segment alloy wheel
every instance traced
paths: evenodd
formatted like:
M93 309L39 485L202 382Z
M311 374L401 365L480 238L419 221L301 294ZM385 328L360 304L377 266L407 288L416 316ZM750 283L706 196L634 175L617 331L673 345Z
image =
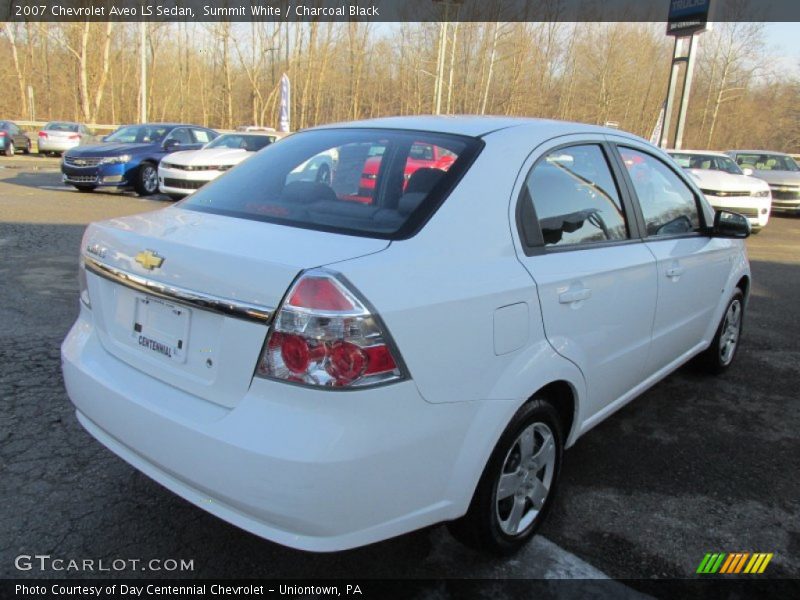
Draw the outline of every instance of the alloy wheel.
M515 536L525 531L534 521L544 505L552 485L556 462L556 440L549 426L539 421L524 428L506 455L497 485L495 510L501 530L507 535Z
M720 360L723 365L727 365L732 361L738 342L741 330L742 305L740 300L737 298L731 302L726 313L719 344L719 352Z

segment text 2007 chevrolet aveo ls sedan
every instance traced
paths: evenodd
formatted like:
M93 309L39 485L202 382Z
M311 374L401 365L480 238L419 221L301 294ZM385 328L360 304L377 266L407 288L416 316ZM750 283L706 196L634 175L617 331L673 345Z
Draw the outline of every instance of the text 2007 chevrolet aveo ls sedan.
M64 378L80 422L94 437L139 470L196 505L250 532L295 548L328 552L363 545L446 520L460 540L499 552L513 551L534 535L552 503L564 451L584 433L693 356L717 373L730 366L738 345L751 275L742 239L750 232L746 219L734 213L714 213L699 190L664 153L632 135L587 125L522 119L417 117L385 119L323 127L296 134L267 148L174 207L90 225L82 241L80 315L62 347ZM411 147L433 145L455 159L444 168L407 169ZM336 157L329 178L300 182L291 172L321 154ZM378 160L374 189L358 189L364 166Z

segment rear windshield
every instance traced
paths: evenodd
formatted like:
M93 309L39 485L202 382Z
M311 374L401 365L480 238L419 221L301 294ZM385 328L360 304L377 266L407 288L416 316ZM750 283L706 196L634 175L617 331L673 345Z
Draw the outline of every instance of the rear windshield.
M399 239L413 235L439 206L480 150L482 143L474 138L425 132L352 128L312 130L295 134L267 147L252 158L202 188L180 204L181 208L281 224L372 237Z
M45 126L44 130L49 131L77 132L79 127L78 125L73 123L57 122L50 122Z

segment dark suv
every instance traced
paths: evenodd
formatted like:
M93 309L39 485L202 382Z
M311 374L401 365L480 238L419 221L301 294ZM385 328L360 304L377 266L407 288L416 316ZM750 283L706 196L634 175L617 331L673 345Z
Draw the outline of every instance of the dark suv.
M74 186L80 191L89 192L99 187L109 187L119 189L133 189L143 197L158 192L157 166L161 159L171 152L198 149L218 136L218 132L200 126L179 124L152 123L147 124L123 126L104 138L100 145L80 146L69 150L64 154L61 167L64 182Z

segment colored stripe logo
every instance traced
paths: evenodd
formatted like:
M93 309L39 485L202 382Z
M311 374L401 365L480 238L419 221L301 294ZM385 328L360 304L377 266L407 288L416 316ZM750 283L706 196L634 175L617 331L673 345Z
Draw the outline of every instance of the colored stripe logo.
M696 571L699 574L762 574L773 557L774 553L706 553Z

